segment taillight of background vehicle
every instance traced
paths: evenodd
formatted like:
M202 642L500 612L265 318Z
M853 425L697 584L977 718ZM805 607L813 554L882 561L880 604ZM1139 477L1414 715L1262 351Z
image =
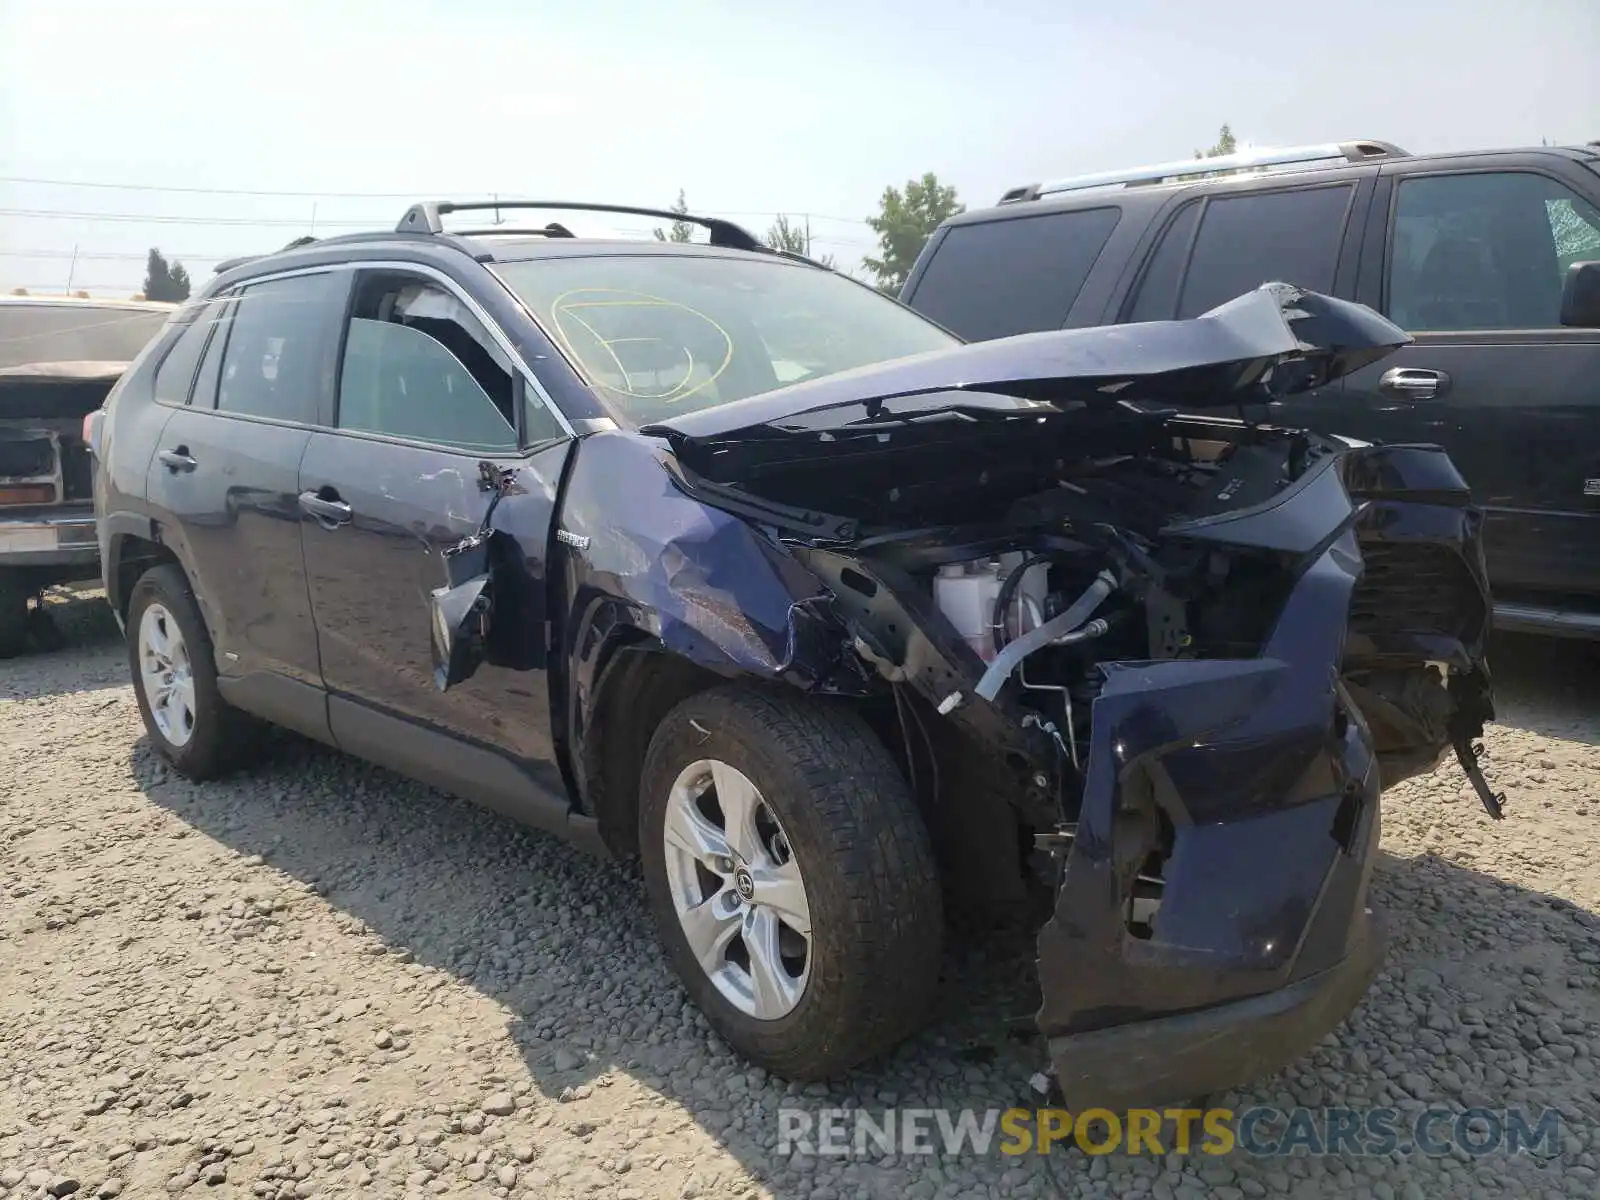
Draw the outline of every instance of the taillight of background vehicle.
M82 426L82 440L92 454L98 456L100 452L99 438L104 416L104 408L98 408L84 415Z

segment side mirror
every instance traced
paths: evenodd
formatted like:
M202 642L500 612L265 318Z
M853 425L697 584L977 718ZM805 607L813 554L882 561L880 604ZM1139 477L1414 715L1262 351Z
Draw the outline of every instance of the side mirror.
M441 692L469 679L486 659L490 616L493 605L492 580L489 568L488 538L473 537L448 550L444 558L448 581L446 586L435 589L430 593L430 625L435 684Z
M1561 326L1591 329L1600 328L1600 261L1586 261L1573 264L1568 270L1563 289L1560 316Z

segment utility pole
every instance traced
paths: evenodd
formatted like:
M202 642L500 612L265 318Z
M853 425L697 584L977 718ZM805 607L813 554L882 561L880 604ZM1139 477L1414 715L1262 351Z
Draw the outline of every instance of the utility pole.
M75 267L79 249L78 245L75 243L69 265L69 269L66 286L66 292L70 295L72 291L72 286L75 274Z

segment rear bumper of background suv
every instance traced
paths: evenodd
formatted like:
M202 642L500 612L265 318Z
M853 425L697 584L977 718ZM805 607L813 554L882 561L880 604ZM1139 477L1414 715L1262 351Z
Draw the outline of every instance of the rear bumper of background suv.
M44 569L63 580L96 577L99 557L95 517L87 504L75 504L48 511L32 510L10 514L0 509L0 571L19 568Z

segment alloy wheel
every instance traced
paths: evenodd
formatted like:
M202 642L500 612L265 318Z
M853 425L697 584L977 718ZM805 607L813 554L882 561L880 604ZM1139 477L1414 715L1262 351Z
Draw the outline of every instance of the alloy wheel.
M185 746L193 736L196 718L196 696L189 653L179 626L170 611L159 603L151 603L141 614L138 633L138 645L141 685L153 721L164 738L174 747Z
M668 882L676 914L692 952L721 994L740 1011L759 1020L777 1020L791 1013L800 1002L810 974L812 933L809 906L800 867L779 821L752 781L737 769L718 759L703 759L685 766L671 786L663 832Z

